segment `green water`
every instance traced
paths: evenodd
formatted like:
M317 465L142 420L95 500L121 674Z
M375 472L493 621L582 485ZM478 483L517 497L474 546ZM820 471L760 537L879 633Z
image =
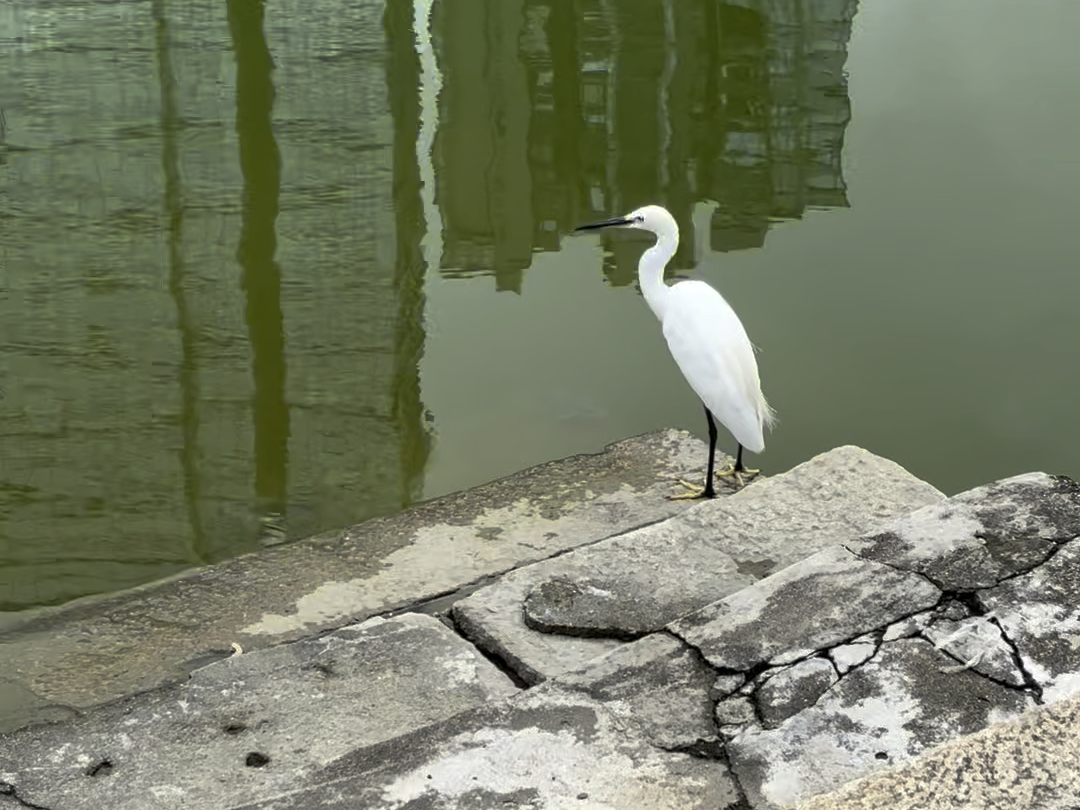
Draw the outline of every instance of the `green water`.
M0 4L0 609L15 610L110 590L404 508L411 503L648 430L674 425L705 433L700 407L665 351L656 323L635 289L635 262L647 243L636 235L569 236L575 225L656 201L673 211L684 233L672 273L709 279L733 302L758 349L764 389L782 419L756 464L777 473L837 444L854 443L895 460L949 493L1033 468L1080 477L1080 276L1078 264L1080 5L1073 0L741 0L443 0L408 2L158 0L15 2Z

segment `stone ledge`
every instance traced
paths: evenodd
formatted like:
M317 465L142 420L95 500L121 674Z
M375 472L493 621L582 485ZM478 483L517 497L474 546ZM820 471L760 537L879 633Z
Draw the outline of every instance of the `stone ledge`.
M689 504L665 499L675 479L703 462L704 445L684 432L668 430L620 441L597 454L571 457L414 507L404 513L204 568L125 592L80 600L64 606L0 617L0 645L4 650L3 687L0 732L39 718L55 717L170 683L182 682L194 668L230 655L233 642L248 650L260 649L416 605L525 564L669 517L687 509Z
M584 547L558 557L520 568L455 604L452 617L462 631L483 649L504 662L530 685L578 667L618 646L623 640L659 630L670 622L737 591L828 546L850 540L883 525L888 520L942 500L944 495L893 463L858 448L844 447L824 453L784 474L753 482L730 498L698 504L674 518ZM581 589L581 595L562 604L531 604L545 587L554 592L560 581ZM538 632L544 621L558 625L563 634Z
M469 810L514 807L779 809L816 801L864 806L964 808L963 795L989 795L977 779L1000 770L1010 754L993 748L995 739L1013 747L1053 726L1052 746L1039 737L1032 746L1050 763L1079 748L1076 726L1043 719L1072 716L1053 710L1004 728L1037 704L1071 700L1080 686L1080 488L1070 480L1029 473L941 501L930 487L920 490L930 505L850 532L820 519L821 499L784 500L784 476L756 483L720 504L702 504L657 525L670 533L664 554L679 555L678 537L708 525L707 510L751 510L732 532L775 523L812 526L829 544L774 545L780 558L750 558L750 584L659 627L636 625L643 636L630 642L547 635L556 651L568 643L603 643L608 647L529 690L519 690L473 647L432 616L404 614L294 641L198 667L185 681L0 737L0 797L21 806L84 808L112 807L259 808L356 807L391 810L422 806ZM1025 772L1013 774L1012 804L1036 793L1066 800L1074 785L1025 758ZM888 775L923 763L928 775L951 774L956 783L927 803L918 788ZM935 746L965 746L982 760L965 788L953 755L935 760ZM593 568L568 568L566 582L618 581L599 556ZM535 569L611 548L649 530L600 541L540 564ZM922 804L856 803L901 794L923 797ZM658 616L682 611L663 604L668 591L655 589ZM825 492L837 482L828 465L817 466ZM672 582L689 585L697 569L689 568ZM558 621L578 633L571 611ZM527 568L503 574L516 580Z

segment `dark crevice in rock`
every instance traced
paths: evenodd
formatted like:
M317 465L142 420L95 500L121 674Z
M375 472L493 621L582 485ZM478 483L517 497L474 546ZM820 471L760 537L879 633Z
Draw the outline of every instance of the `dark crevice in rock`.
M822 693L818 700L832 692L842 683L843 679L875 661L884 645L883 635L889 626L903 621L926 611L926 609L920 609L891 621L887 624L858 634L817 651L806 658L821 657L829 661L837 672L838 680ZM832 653L836 648L856 643L861 639L874 644L874 649L866 659L852 666L845 672L841 674ZM901 638L912 637L918 635L917 631Z
M652 520L600 538L556 551L534 560L524 561L510 568L496 574L488 575L487 578L493 581L521 568L526 568L537 563L546 562L574 552L583 549L591 547L612 539L622 537L657 524L665 522L683 513L677 511L676 513Z
M1044 555L1036 561L994 579L994 584L973 590L983 590L995 587L1003 583L1029 573L1050 561L1064 546L1080 537L1073 535L1063 537L1045 538L1044 542L1051 544ZM924 572L893 563L878 559L873 559L862 556L859 552L843 544L844 549L860 559L880 564L902 573L912 574L919 576L935 587L944 592L955 594L960 592L954 591L949 591L945 585ZM988 545L995 538L984 532L975 532L975 537L982 540Z
M19 796L16 788L13 784L0 780L0 797L7 797L17 802L17 807L28 808L31 810L50 810L50 808L31 802Z
M989 587L995 587L1009 581L1026 575L1049 562L1068 544L1079 539L1080 537L1076 535L1062 538L1050 538L1045 541L1052 544L1045 555L1036 563L1027 567L1002 577L996 581L994 585ZM988 590L988 588L980 589L981 590Z
M680 635L669 625L658 632L668 635L691 650L705 666L712 670L715 675L720 676L738 675L744 677L747 684L771 667L767 662L760 662L745 670L713 666L700 648Z
M501 656L475 642L459 625L453 613L451 612L437 617L456 634L471 645L486 659L510 679L518 689L528 689L533 685L524 679L513 665Z
M769 668L767 664L761 663L746 671L713 666L698 646L692 644L669 627L659 631L670 636L690 650L697 660L719 677L735 675L745 678L744 689L763 672ZM725 736L721 730L721 726L717 718L717 707L723 701L741 694L741 689L735 693L716 698L709 696L712 707L710 719L717 742L717 756L708 757L727 761L727 756L723 741ZM729 768L740 796L740 803L734 806L750 808L744 792L729 764ZM746 694L753 709L756 724L762 726L762 714L752 694ZM703 756L688 749L686 752L696 756ZM701 741L690 746L696 747Z
M720 670L712 665L699 647L680 635L669 625L661 629L658 633L667 635L693 652L702 663L718 675L725 674L742 674L744 673L728 670Z
M437 617L441 614L449 611L455 603L471 595L476 591L497 580L498 577L487 577L467 585L439 593L425 599L383 612L363 620L366 621L376 616L380 618L389 619L405 614L412 613L426 614Z
M679 643L685 646L693 656L695 663L700 665L710 670L715 676L726 675L743 675L744 673L724 668L718 668L712 665L698 647L689 643L684 639L668 628L658 631L658 634L669 636Z
M845 545L840 546L857 558L866 562L882 565L903 574L918 576L940 591L945 591L944 585L922 571L914 570L904 567L898 564L876 559L865 557L855 550Z
M760 728L765 729L771 727L767 722L758 697L758 691L762 684L759 683L754 685L753 689L747 696L754 713L754 722Z
M820 694L813 705L815 705L841 685L847 677L873 662L879 654L884 643L882 637L883 629L879 628L868 633L863 633L848 640L839 643L821 651L821 656L830 661L837 672L838 677L836 681ZM853 665L845 672L841 674L838 667L831 654L832 650L838 647L853 643L858 638L863 638L872 634L874 646L873 652L863 661Z
M726 754L726 750L722 739L706 740L698 739L692 743L670 747L662 747L662 749L672 753L683 753L699 759L718 760L723 760Z
M104 758L89 767L86 771L86 775L92 777L107 776L111 774L115 767L113 762L108 758Z
M1017 651L1013 647L1014 664L1025 680L1025 686L1018 686L1003 679L996 677L978 669L977 664L971 665L956 654L944 648L936 646L935 641L920 632L916 637L926 642L943 655L954 661L959 665L959 671L969 671L987 681L1010 691L1031 696L1036 703L1040 705L1043 703L1041 686L1034 681L1024 669ZM1006 635L1002 632L1003 639L1012 646ZM996 620L991 616L990 621L996 624Z
M843 678L846 673L841 673L839 667L832 654L832 648L831 648L823 653L823 657L828 660L837 676L837 679ZM855 668L854 666L847 671L850 671Z
M725 698L713 699L709 698L712 708L709 714L713 737L711 740L698 739L692 743L673 747L653 746L672 753L682 753L698 759L705 759L722 763L730 776L737 798L735 802L717 810L753 810L753 806L750 802L732 764L716 714L716 705ZM698 662L717 676L730 675L746 675L739 671L712 666L698 647L688 642L670 629L666 628L657 632L668 635L687 648ZM764 670L764 665L758 671Z
M717 758L725 765L729 774L738 797L735 803L718 810L754 810L754 806L749 799L740 779L739 775L725 746L722 752L721 756Z
M955 602L963 606L968 612L969 617L978 617L986 615L986 611L985 607L980 600L976 591L945 591L937 606L935 606L935 610L940 610L945 608L949 602Z
M880 628L871 632L874 644L874 651L863 661L854 665L845 672L840 678L828 691L834 689L840 682L844 678L875 661L880 652L884 643L883 638L884 629ZM915 615L922 610L917 612L909 615ZM852 641L847 641L846 643L852 643Z
M747 684L753 683L765 672L770 669L774 668L766 662L760 662L742 673L741 674L745 675ZM718 674L737 674L735 673L726 671ZM798 662L791 662L793 664Z
M1009 648L1014 665L1024 681L1023 691L1029 692L1038 705L1044 705L1043 688L1026 667L1020 654L1019 647L1006 631L1004 627L996 616L990 616L989 621L997 627L1003 640Z

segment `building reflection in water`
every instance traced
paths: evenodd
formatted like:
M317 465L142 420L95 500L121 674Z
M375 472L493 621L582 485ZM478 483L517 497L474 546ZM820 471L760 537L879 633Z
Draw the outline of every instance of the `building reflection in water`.
M328 0L317 14L298 0L154 0L149 4L15 4L0 28L0 73L10 80L1 105L0 279L0 609L16 609L126 586L257 548L260 540L289 539L398 510L419 497L429 452L417 366L424 343L424 275L491 274L495 289L521 291L535 252L558 250L561 237L583 220L660 201L688 228L702 201L716 202L708 241L721 251L761 245L771 222L817 207L847 205L839 157L849 112L843 65L856 0L434 0L424 15L409 0L363 3ZM631 284L639 245L621 242L605 270L613 284ZM694 240L686 240L674 265L690 266Z
M290 539L399 510L419 496L429 440L421 418L417 362L423 342L423 266L415 154L417 59L409 2L335 3L332 14L312 14L304 4L255 0L154 0L147 6L93 3L62 8L21 3L0 24L0 71L13 85L4 98L4 180L0 192L0 444L0 610L16 610L127 586L258 548L260 540Z
M441 262L445 275L492 273L498 289L519 290L532 252L557 250L560 235L597 214L620 213L647 202L661 202L688 228L695 204L706 199L718 203L711 225L710 246L721 251L761 246L771 221L800 217L807 208L847 206L841 167L842 136L850 116L844 65L856 0L746 0L737 3L712 0L565 0L440 0L433 21L443 82L435 156L445 250ZM616 258L606 270L615 285L633 281L635 247L616 244ZM684 245L672 266L685 268L692 262L692 246Z

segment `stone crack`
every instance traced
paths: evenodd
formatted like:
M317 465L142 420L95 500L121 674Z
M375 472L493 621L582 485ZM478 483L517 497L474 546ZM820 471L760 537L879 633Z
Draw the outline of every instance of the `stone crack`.
M50 810L50 808L31 802L19 796L15 785L0 779L0 797L8 797L17 802L19 807L26 808L30 810Z
M843 549L859 559L869 563L882 565L902 574L912 575L920 577L932 586L940 591L945 591L944 585L922 571L912 570L901 565L880 560L866 557L855 550L846 545L840 545Z
M533 685L522 677L514 662L507 660L493 651L496 645L492 644L490 649L486 644L479 643L460 625L455 612L451 611L438 616L439 620L463 640L469 644L494 666L510 679L518 689L527 690ZM522 662L517 662L523 666Z
M1043 688L1026 667L1017 644L1009 635L997 617L992 615L988 620L998 628L1002 639L1009 648L1014 664L1026 684L1021 691L1029 691L1037 705L1044 705Z

